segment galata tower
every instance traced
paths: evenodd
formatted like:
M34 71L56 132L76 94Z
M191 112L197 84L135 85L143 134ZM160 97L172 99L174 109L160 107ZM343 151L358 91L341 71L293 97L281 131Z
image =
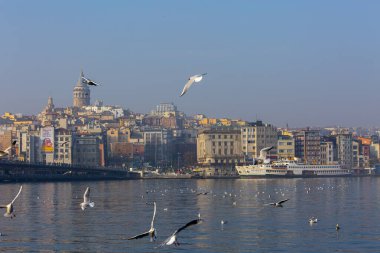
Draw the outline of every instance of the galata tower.
M81 74L77 83L73 91L73 106L75 107L79 107L86 106L90 105L90 90L88 86L82 77L84 76L83 73L83 71L81 71Z

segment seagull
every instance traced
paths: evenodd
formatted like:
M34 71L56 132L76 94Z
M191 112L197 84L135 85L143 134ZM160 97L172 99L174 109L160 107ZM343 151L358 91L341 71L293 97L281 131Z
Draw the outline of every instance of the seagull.
M153 202L154 206L153 219L152 217L151 226L149 230L149 231L143 233L127 239L130 240L137 239L145 237L149 235L150 236L150 240L152 241L156 238L155 234L154 221L156 213L156 202Z
M187 92L194 82L197 83L199 82L204 78L202 77L208 73L205 73L203 74L191 76L188 80L188 81L185 85L181 94L180 93L180 97L184 95Z
M202 193L198 193L195 195L206 195L210 192L200 192Z
M309 220L310 225L311 224L319 222L318 221L318 219L314 217L311 217Z
M179 244L177 240L177 234L181 231L190 226L198 224L202 222L203 221L200 217L200 214L198 214L198 218L191 221L186 224L175 231L174 232L171 236L167 238L164 242L160 244L161 248L163 246L170 245L174 244L174 245L178 246Z
M94 202L90 202L90 189L91 188L87 187L83 197L84 200L83 201L80 205L82 210L84 210L88 207L87 206L93 207L95 206Z
M336 224L336 230L339 230L340 228L339 224Z
M6 208L6 212L4 213L4 217L12 218L17 216L14 213L14 211L13 204L16 199L17 199L20 194L22 190L22 186L21 185L19 191L16 196L8 205L4 205L0 206L0 208Z
M101 85L97 83L90 79L84 77L84 76L80 77L88 84L86 85L93 86L99 86Z
M222 226L223 225L228 223L228 221L222 220L221 221Z
M12 148L17 142L18 141L13 141L11 146L10 146L4 150L2 150L4 151L0 150L0 158L4 157L9 155L9 153Z
M286 200L282 200L278 202L271 203L265 204L267 205L271 205L275 207L283 207L283 205L282 204L290 199L284 199Z

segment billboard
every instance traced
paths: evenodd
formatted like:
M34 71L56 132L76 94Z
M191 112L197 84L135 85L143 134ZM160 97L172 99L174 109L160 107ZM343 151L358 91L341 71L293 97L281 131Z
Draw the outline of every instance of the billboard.
M54 151L54 128L52 127L44 127L46 128L41 128L41 133L40 138L42 143L41 144L41 151L44 153L53 153Z

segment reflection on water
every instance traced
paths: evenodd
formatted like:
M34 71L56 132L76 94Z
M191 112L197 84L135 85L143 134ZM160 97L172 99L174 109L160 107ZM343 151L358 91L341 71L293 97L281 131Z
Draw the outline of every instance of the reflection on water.
M204 222L182 231L177 238L180 244L176 249L185 252L260 252L289 251L293 252L370 251L378 251L380 228L377 223L380 217L379 207L380 193L380 178L332 178L328 179L259 179L227 180L154 180L45 183L27 183L23 185L23 191L15 203L16 219L0 218L0 242L2 251L16 252L35 251L118 252L162 252L171 251L174 246L155 248L177 229L200 214ZM157 241L152 243L146 238L130 241L125 239L149 229L153 211L152 206L145 203L151 201L157 201L157 213L155 225L157 232ZM1 184L0 189L0 204L8 204L18 191L20 184ZM91 189L91 198L96 207L82 211L79 205L82 201L84 191L88 185ZM264 204L289 198L282 208L274 208ZM313 216L318 218L318 223L309 224L308 219ZM338 233L335 229L337 222L341 227ZM207 195L199 195L195 193L207 191ZM221 224L222 219L228 223Z

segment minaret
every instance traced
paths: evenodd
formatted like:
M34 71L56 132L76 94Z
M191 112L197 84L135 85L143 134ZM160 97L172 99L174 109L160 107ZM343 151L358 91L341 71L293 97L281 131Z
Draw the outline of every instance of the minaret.
M86 106L90 105L90 90L89 88L82 78L84 75L83 76L83 71L81 71L81 74L77 83L73 91L73 106L75 107L79 107Z

